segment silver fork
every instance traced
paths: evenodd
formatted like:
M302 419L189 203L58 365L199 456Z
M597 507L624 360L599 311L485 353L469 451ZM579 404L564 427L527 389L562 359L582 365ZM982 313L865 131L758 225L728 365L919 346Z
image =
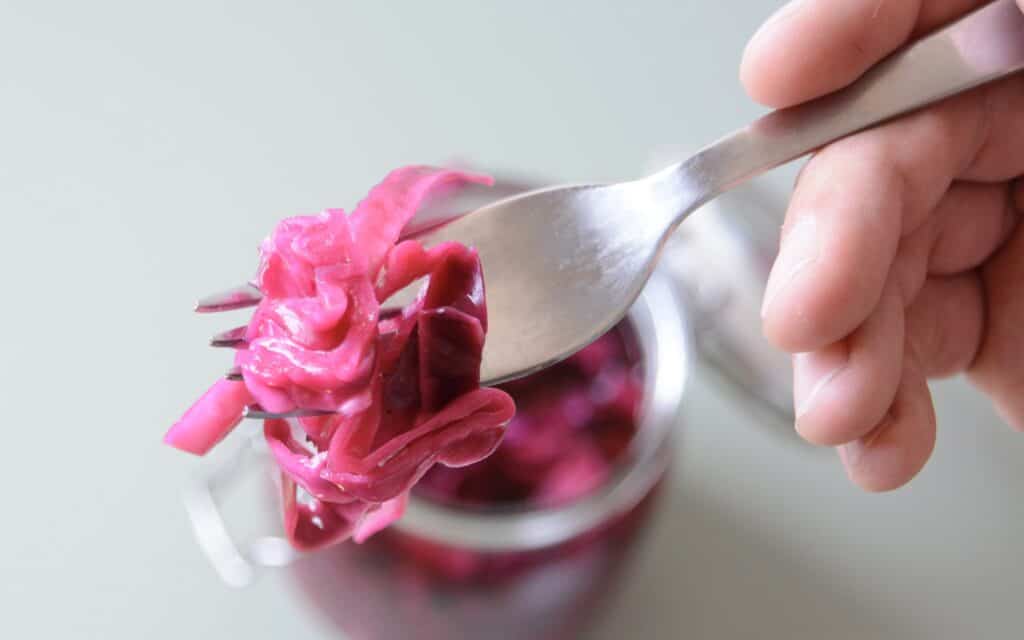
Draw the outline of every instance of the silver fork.
M441 227L416 235L427 246L451 239L478 248L486 274L489 327L481 371L482 383L491 385L532 373L567 357L604 333L623 317L651 275L667 238L690 214L715 197L754 176L805 155L830 142L1024 69L1024 18L1013 0L997 0L890 56L844 90L797 107L773 112L697 153L689 159L646 178L615 184L554 187L506 199L476 210ZM199 302L199 312L258 303L258 292L247 287ZM214 343L245 348L230 333L216 337ZM411 288L398 293L390 303L405 304L416 294Z

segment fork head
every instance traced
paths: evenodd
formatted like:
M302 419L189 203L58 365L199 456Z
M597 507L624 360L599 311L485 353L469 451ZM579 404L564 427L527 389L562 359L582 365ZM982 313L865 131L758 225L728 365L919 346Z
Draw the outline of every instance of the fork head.
M698 203L693 179L677 167L642 180L608 185L562 186L508 197L436 226L414 229L410 235L427 246L453 240L478 249L487 286L488 328L481 368L481 384L494 385L532 373L566 358L607 332L625 315L646 284L669 233ZM207 298L196 307L200 311L219 311L258 304L261 294L251 284ZM214 336L212 346L245 348L244 326ZM384 302L387 307L401 307L413 302L422 285L416 281ZM242 378L236 367L225 374L229 380Z
M484 348L481 376L482 383L492 385L537 371L571 355L607 331L624 316L641 291L653 269L665 237L680 212L679 203L662 181L646 180L618 184L562 187L532 192L493 203L416 238L428 246L445 241L457 241L479 250L487 288L488 333ZM389 304L406 304L416 292L412 287L398 293Z

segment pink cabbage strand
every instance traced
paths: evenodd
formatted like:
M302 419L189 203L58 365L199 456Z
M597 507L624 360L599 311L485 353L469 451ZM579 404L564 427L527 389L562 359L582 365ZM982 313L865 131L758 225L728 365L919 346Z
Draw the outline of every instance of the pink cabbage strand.
M283 412L303 407L338 412L326 417L265 421L264 434L283 475L285 526L291 542L299 548L317 548L351 537L360 541L401 516L409 489L436 463L456 468L481 460L495 451L515 410L511 398L504 391L479 387L479 370L487 321L482 270L477 252L454 242L426 249L412 240L397 244L402 230L431 192L466 182L491 183L485 176L423 167L410 167L391 172L349 216L339 209L283 220L262 246L258 285L264 295L245 333L249 346L235 354L245 382L219 381L171 428L164 441L201 456L219 441L239 422L244 407L254 401L269 411ZM428 282L417 301L397 312L382 314L381 306L388 296L425 276Z

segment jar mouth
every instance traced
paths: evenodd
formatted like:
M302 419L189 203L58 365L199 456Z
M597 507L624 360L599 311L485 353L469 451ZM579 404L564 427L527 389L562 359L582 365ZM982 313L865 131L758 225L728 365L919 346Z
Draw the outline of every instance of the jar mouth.
M669 277L656 271L627 315L634 329L641 354L644 390L637 431L624 454L614 463L609 480L576 500L554 506L511 505L495 510L442 503L424 495L411 494L405 515L392 526L402 532L440 544L491 552L529 551L554 546L572 539L633 508L647 495L663 474L671 456L670 437L679 421L683 398L694 355L692 334L681 293Z

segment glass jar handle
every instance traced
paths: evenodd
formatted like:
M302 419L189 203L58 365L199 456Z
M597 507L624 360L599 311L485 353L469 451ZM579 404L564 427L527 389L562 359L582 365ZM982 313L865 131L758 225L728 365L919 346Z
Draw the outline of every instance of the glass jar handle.
M236 522L230 527L222 504L228 493L238 492L248 475L258 473L269 479L278 479L277 471L260 430L237 433L230 439L236 440L235 447L219 460L203 460L198 471L183 491L183 500L197 543L222 580L230 586L241 588L250 585L264 568L288 566L301 556L282 535L244 535L235 530L240 523ZM252 513L251 505L261 503L257 498L248 502L247 513ZM267 524L261 523L255 528L265 528Z

